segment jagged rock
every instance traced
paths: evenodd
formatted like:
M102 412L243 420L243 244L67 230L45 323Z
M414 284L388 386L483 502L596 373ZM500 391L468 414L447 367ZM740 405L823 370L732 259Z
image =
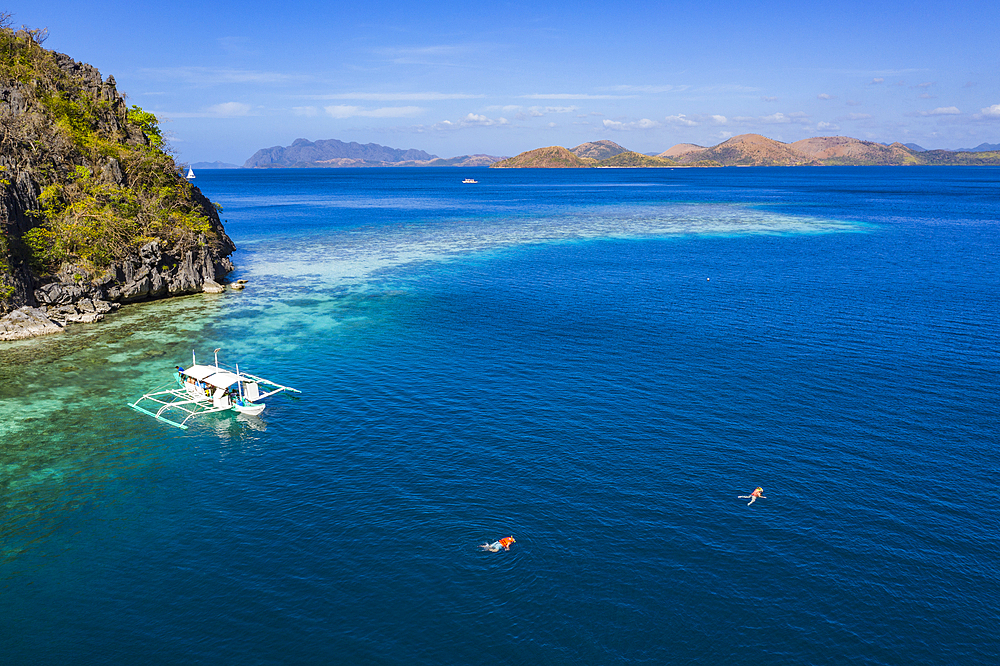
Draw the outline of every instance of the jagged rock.
M171 295L187 293L194 293L198 291L203 281L199 272L195 267L194 253L189 251L184 254L183 260L178 264L177 272L170 283L168 288Z
M104 182L121 186L125 181L124 177L117 159L110 158L107 164L101 169L101 177Z
M67 316L66 323L93 323L103 319L105 315L95 312L84 312Z
M209 279L204 281L202 287L203 293L222 293L226 290L223 286L215 282L214 280Z
M40 288L35 291L35 297L40 303L48 305L65 305L78 301L83 295L85 291L80 285L54 282Z
M130 282L123 286L118 300L125 302L132 302L145 299L150 292L151 284L150 278L146 275L136 281Z
M35 290L35 298L41 303L50 305L58 303L63 295L63 289L60 283L55 282L46 285L40 288Z
M95 311L102 314L106 314L120 308L120 304L118 303L99 300L93 300L92 303Z
M153 271L150 276L150 281L149 298L159 298L165 295L168 290L166 281L159 272Z
M76 306L71 304L54 307L50 307L45 310L45 315L51 320L59 322L65 322L68 318L78 314L78 310Z
M61 326L47 317L41 309L28 306L23 306L0 319L0 340L6 341L23 339L56 333L62 330Z
M155 263L160 256L160 249L158 241L152 241L141 247L139 251L139 254L146 264Z

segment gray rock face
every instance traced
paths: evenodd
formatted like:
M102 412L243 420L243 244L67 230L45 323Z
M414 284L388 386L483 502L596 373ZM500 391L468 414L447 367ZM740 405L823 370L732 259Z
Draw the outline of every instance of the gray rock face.
M19 308L0 320L0 339L5 341L22 339L55 333L62 330L61 326L48 318L43 310L27 306Z
M55 280L35 289L33 295L40 307L25 306L0 319L0 340L14 340L57 332L68 324L100 321L105 315L124 304L194 293L222 293L226 289L216 281L235 268L227 257L217 257L202 240L197 249L184 252L182 257L162 251L158 242L151 242L141 248L137 255L111 267L105 275L93 280L79 280L76 266L66 266L55 276Z
M56 276L60 281L45 284L34 291L34 296L39 304L52 307L78 303L86 299L127 303L202 292L218 293L213 289L222 289L216 281L234 269L232 263L225 257L216 259L204 243L195 250L188 250L180 257L161 251L159 243L154 241L142 247L137 255L111 267L105 276L82 284L74 281L72 267L61 272Z
M41 336L59 332L67 325L73 323L92 323L104 319L105 315L119 308L119 304L101 300L83 299L75 303L57 306L36 308L28 306L23 306L0 319L0 341L9 341Z

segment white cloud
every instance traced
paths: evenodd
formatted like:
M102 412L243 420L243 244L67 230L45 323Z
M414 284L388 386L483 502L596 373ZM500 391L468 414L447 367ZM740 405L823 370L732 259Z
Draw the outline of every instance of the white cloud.
M726 117L721 115L711 115L710 118L714 124L722 125L727 123L728 121Z
M762 101L769 102L773 102L778 101L778 97L774 96L763 96L760 98Z
M443 44L418 47L411 47L389 48L376 51L384 56L388 62L400 65L426 65L459 67L469 53L480 51L483 45L459 44Z
M980 113L975 115L979 117L1000 118L1000 104L995 104L989 107L981 109Z
M667 116L664 120L669 124L691 127L700 124L686 117L685 114L676 114L678 115Z
M831 95L826 93L822 93L817 95L817 98L823 100L830 100L835 98Z
M822 131L836 131L841 128L837 125L832 123L822 122L817 123L817 130Z
M456 122L448 120L441 121L431 126L430 129L440 131L457 130L467 128L508 126L509 122L506 118L500 117L494 119L487 116L470 112L463 118ZM421 131L425 128L421 127Z
M627 99L631 96L611 95L597 95L582 93L553 93L551 94L535 94L521 95L520 98L525 99L547 99L574 100L578 99L582 100L587 99Z
M725 124L752 128L762 125L777 125L798 123L807 126L809 122L809 115L803 112L794 112L786 114L781 112L777 112L769 115L756 117L744 116L734 116L725 121Z
M533 106L526 109L519 106L502 107L506 112L517 111L517 118L522 119L542 117L548 114L573 113L579 110L577 106Z
M918 112L919 115L924 116L958 115L962 112L956 107L953 106L949 107L941 107L928 111L922 111Z
M870 114L860 113L851 113L846 116L846 120L861 120L873 118Z
M183 112L157 111L156 115L161 118L165 119L176 118L226 118L243 117L251 115L252 107L248 104L237 102L227 102L214 105L195 112Z
M250 105L238 102L228 102L218 104L208 107L207 112L213 116L227 118L245 116L249 115L251 109Z
M464 127L475 126L483 127L488 126L506 125L509 122L504 118L492 119L486 116L472 113L470 112L459 124Z
M604 128L615 131L625 131L651 129L660 126L658 122L648 119L641 119L637 121L627 123L605 119L603 122Z
M880 84L884 82L884 78L880 77L874 77L870 83L870 85L875 85Z
M447 93L431 92L425 92L405 93L401 92L387 93L363 92L344 93L317 95L305 95L306 99L329 100L356 100L379 101L435 101L486 98L484 94Z
M760 117L760 122L767 124L784 124L792 122L792 118L780 112L778 112L768 116Z
M682 92L687 90L692 86L684 85L677 86L669 85L618 85L609 87L597 88L599 90L606 90L618 92L641 93L647 93L654 94L672 92Z
M312 106L304 106L300 107L292 107L292 113L297 116L301 116L312 117L318 115L319 111L316 107Z
M423 113L424 109L415 106L368 108L346 105L334 105L324 107L324 111L333 118L344 119L354 117L393 118L418 116Z
M155 78L165 78L185 81L192 84L205 86L210 85L238 83L242 84L249 83L284 83L308 81L309 77L304 75L262 71L219 68L189 67L177 67L175 68L143 69L143 73Z

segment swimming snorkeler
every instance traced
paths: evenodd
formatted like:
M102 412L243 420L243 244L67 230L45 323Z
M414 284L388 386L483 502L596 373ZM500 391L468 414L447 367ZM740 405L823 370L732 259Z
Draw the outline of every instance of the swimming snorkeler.
M762 495L763 490L761 487L757 487L750 495L746 496L738 496L738 498L749 499L748 506L754 503L757 498L762 498L766 499L766 497Z
M509 537L503 538L491 544L490 543L482 544L480 547L485 550L492 552L498 552L502 546L505 551L509 551L509 546L517 541L510 535Z

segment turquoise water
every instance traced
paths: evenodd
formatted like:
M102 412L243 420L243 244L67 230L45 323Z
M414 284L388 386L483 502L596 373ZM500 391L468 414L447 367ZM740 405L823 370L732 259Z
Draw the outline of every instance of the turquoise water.
M731 661L782 663L995 663L998 655L997 440L998 168L827 168L575 171L414 169L200 172L196 182L223 210L246 290L128 307L103 322L0 348L0 644L9 663L467 663L487 658L512 663ZM184 432L127 409L127 401L169 381L173 367L217 349L225 362L303 390L302 397L273 397L261 418L209 415ZM478 545L513 534L511 552L484 553ZM738 499L759 484L767 497L751 506Z

